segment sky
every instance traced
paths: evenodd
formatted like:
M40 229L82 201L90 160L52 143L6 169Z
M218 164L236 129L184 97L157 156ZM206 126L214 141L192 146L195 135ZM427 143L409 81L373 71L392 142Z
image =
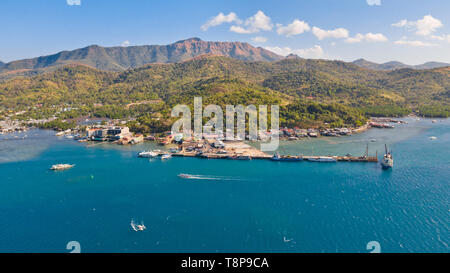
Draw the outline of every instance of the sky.
M319 58L351 61L361 58L380 63L394 60L413 65L429 61L450 62L450 0L254 0L228 0L224 1L210 0L58 0L1 0L0 8L0 61L6 62L56 53L65 50L71 50L94 44L105 46L121 46L166 44L196 36L206 41L239 41L262 47L283 55L294 53L305 58Z

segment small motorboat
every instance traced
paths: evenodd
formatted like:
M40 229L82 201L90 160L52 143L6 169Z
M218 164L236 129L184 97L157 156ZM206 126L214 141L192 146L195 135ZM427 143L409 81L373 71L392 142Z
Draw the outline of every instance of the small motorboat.
M147 228L146 227L143 222L142 220L140 224L135 223L133 219L132 219L130 224L133 230L137 232L139 231L143 231Z
M192 178L192 176L188 174L179 174L178 177L187 179Z
M75 164L54 164L56 165L51 165L53 166L49 169L52 170L64 170L69 169L75 166Z
M436 140L438 138L434 136L430 136L429 139L432 140Z

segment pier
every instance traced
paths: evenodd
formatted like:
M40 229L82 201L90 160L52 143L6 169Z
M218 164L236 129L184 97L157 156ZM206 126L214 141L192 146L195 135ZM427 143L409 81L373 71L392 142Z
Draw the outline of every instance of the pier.
M273 155L268 154L261 151L256 148L241 141L228 141L224 143L220 142L207 140L200 140L202 141L189 142L185 142L179 145L179 150L171 155L181 157L196 157L210 159L233 159L248 160L252 159L267 160L272 160ZM378 163L377 153L375 156L369 156L367 147L365 155L361 156L354 156L346 155L348 156L325 155L286 155L280 156L280 161L302 161L300 160L315 161L319 158L325 158L333 161L356 162L369 162Z

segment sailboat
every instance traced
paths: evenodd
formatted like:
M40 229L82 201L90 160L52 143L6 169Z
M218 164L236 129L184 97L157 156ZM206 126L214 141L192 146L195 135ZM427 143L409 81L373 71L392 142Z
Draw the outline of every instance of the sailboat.
M388 151L387 145L385 143L385 153L381 162L381 165L383 169L388 169L393 167L393 160L392 153Z

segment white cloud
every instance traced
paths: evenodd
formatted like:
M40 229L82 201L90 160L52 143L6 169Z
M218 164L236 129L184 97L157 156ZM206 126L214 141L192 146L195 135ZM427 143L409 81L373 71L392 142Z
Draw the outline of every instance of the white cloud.
M442 35L438 36L434 35L430 36L431 39L442 41L446 41L446 42L450 43L450 34L446 34L448 35Z
M256 14L245 20L244 25L246 27L240 26L231 26L230 31L242 34L256 33L260 31L268 31L272 30L273 26L272 22L270 17L266 16L263 12L259 10ZM236 23L240 24L239 22Z
M367 4L370 6L375 6L373 5L380 6L381 4L381 0L366 0Z
M320 58L324 58L325 55L323 49L318 45L316 45L311 48L303 49L292 49L288 47L266 47L264 48L280 55L285 56L289 55L290 54L295 54L301 57L306 58L315 58L313 59Z
M231 26L230 29L230 31L235 32L241 34L249 34L253 33L253 32L240 26Z
M435 18L430 15L425 15L423 18L416 21L409 21L405 19L399 21L399 22L392 24L392 26L399 27L406 27L411 29L415 29L417 35L427 36L434 32L439 28L443 26L442 22L439 20Z
M395 41L394 44L401 45L406 45L416 47L424 47L435 46L435 44L427 43L422 41L414 40L415 41L409 40L397 40L399 41Z
M242 23L234 12L231 12L227 15L226 15L221 12L216 16L214 17L209 20L203 25L202 24L201 29L205 32L208 28L220 25L224 23L233 23L231 22Z
M76 5L80 6L81 4L81 0L66 0L66 3L71 6Z
M126 47L130 46L130 42L127 40L121 43L122 48L123 47Z
M392 24L392 26L399 27L403 27L408 25L408 21L405 19L400 20L399 22Z
M320 40L322 40L326 38L347 38L349 35L349 31L343 28L339 28L332 30L324 30L317 27L313 27L312 30L313 34Z
M267 38L265 37L259 36L255 36L257 37L253 37L252 40L253 41L259 43L263 43L267 41Z
M384 42L388 41L387 37L380 33L369 33L371 32L364 34L357 33L354 37L350 37L346 39L346 42L349 43L357 43L365 41L366 42Z
M310 27L306 22L296 19L291 23L286 26L280 25L282 24L277 24L277 33L280 35L284 35L287 37L292 37L290 36L301 34L305 32L310 30Z

